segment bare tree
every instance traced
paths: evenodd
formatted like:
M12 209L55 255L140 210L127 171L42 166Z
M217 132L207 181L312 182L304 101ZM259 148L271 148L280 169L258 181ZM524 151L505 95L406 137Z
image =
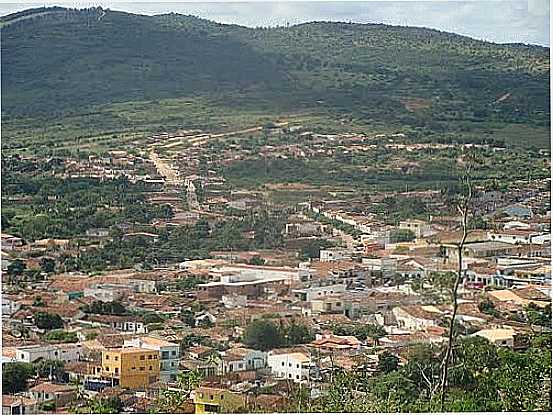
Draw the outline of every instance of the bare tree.
M441 367L441 374L439 387L440 391L440 411L443 411L447 388L447 381L455 334L455 324L458 308L458 289L463 277L463 250L466 243L469 232L468 225L468 221L473 194L471 176L471 169L472 165L470 161L466 166L464 174L461 180L464 194L461 197L456 207L461 216L462 238L456 245L458 252L458 265L455 280L452 289L452 310L451 319L449 323L448 338L445 353Z

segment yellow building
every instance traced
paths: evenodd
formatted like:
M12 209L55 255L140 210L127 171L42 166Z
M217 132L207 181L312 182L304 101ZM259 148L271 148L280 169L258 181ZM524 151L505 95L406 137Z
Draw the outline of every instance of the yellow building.
M103 378L110 379L123 388L138 389L144 388L151 383L158 381L160 373L159 355L158 351L133 347L123 347L125 348L109 349L102 351L102 370L101 374Z
M193 400L196 414L219 413L228 413L235 412L240 409L245 409L246 405L246 401L243 395L231 392L225 389L205 387L200 387L195 390Z

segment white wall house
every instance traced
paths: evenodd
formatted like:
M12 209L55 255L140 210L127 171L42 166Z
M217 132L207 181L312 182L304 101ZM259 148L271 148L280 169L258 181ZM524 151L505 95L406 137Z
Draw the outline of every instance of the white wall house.
M280 353L276 350L268 353L267 364L271 370L271 372L276 378L283 379L289 379L297 383L308 380L310 371L311 360L310 357L305 354L300 352L284 353Z
M344 259L348 259L350 256L348 251L347 250L337 249L324 249L320 250L320 261L323 262L328 262L340 260Z
M432 233L432 228L427 222L419 220L407 220L405 221L400 221L399 228L403 230L409 230L413 232L417 238L420 238L428 236Z
M267 366L267 353L257 350L246 348L233 348L222 353L221 360L221 364L219 371L223 374L245 371L255 370L263 368Z
M512 244L535 244L542 245L546 243L551 241L551 235L548 233L537 232L533 231L517 229L511 229L507 230L492 232L488 232L488 239L490 240Z
M346 285L342 284L333 284L333 285L305 288L301 289L297 289L291 290L296 298L301 301L310 301L316 299L323 298L330 295L345 293L346 289Z
M439 322L441 312L436 309L437 312L433 312L429 311L432 306L427 307L414 305L415 306L401 306L392 308L392 312L397 322L397 326L400 328L410 330L423 330L429 327L436 326Z
M55 345L39 345L21 346L16 348L16 361L28 363L32 363L39 359L50 360L60 360L66 363L76 362L79 361L83 353L82 346L79 344L59 344Z

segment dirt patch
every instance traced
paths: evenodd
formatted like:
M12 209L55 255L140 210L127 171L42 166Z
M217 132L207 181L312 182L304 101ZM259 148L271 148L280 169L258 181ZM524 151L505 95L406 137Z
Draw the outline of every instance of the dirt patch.
M431 106L431 101L426 99L420 98L404 98L406 99L401 99L400 101L408 111L413 112L414 112L432 107Z

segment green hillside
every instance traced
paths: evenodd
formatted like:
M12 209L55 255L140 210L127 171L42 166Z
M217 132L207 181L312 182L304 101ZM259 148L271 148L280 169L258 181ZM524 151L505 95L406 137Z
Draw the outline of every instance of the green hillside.
M38 139L47 140L125 131L147 131L186 125L204 127L217 120L223 122L230 113L258 120L273 114L314 113L338 119L347 116L352 125L399 129L407 127L424 132L444 132L464 134L468 132L504 133L510 141L548 145L549 105L549 48L520 45L498 45L428 29L374 25L316 22L284 28L256 29L221 24L183 15L142 16L100 9L76 10L55 8L32 10L1 18L4 145L27 145ZM198 117L200 106L213 118Z

